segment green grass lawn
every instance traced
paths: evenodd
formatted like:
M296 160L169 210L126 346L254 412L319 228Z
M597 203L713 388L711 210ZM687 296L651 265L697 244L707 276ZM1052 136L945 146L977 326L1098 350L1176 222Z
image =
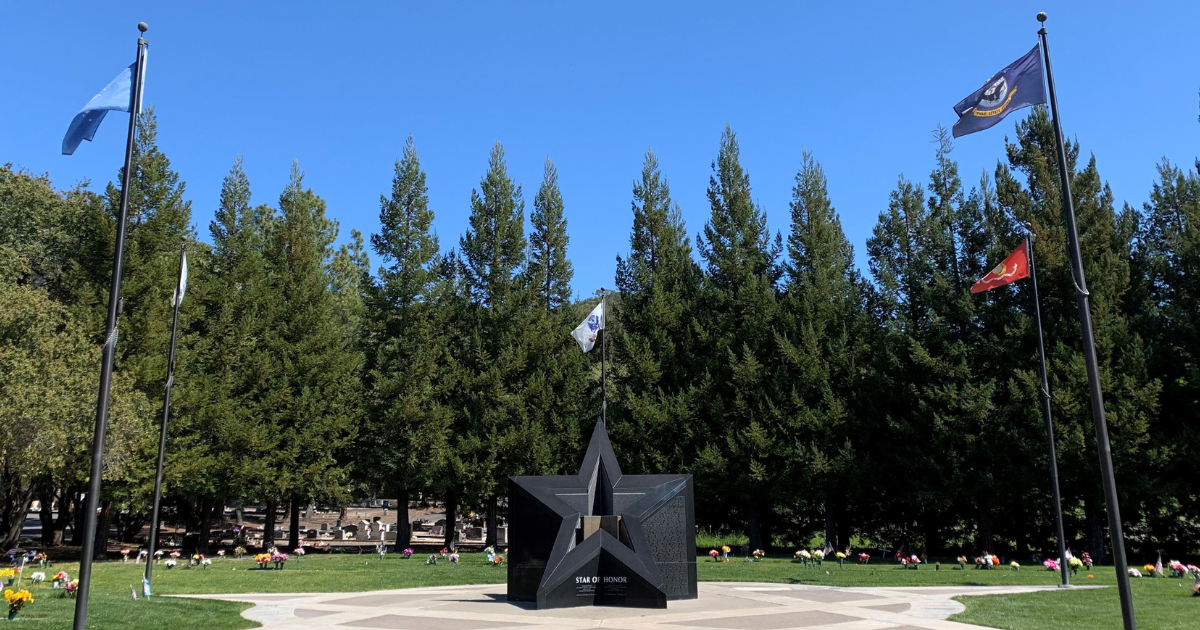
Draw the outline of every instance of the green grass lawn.
M89 627L108 629L232 630L257 626L239 616L248 604L163 597L172 594L305 592L351 592L439 585L499 583L506 581L506 568L487 566L483 554L463 554L461 565L427 565L420 555L407 560L391 553L382 562L376 555L312 555L300 561L289 561L283 571L260 571L251 560L215 559L210 569L155 567L155 597L150 601L132 601L129 587L139 588L143 566L116 562L96 564L93 575ZM1056 585L1059 574L1027 567L1018 572L1006 568L986 571L944 566L939 572L927 565L913 572L888 562L860 566L848 563L839 568L835 561L808 568L781 557L750 563L739 557L720 564L703 555L697 560L700 581L745 581L852 586ZM967 610L952 620L1015 630L1089 630L1121 627L1116 589L1107 589L1060 591L1010 596L963 597ZM1190 580L1135 578L1135 604L1142 629L1200 628L1200 598L1190 598ZM36 601L20 614L30 628L69 629L75 600L61 598L47 585L31 586ZM1115 585L1112 567L1098 567L1090 579L1080 572L1076 584ZM77 565L65 563L44 570L48 576L61 569L75 576Z

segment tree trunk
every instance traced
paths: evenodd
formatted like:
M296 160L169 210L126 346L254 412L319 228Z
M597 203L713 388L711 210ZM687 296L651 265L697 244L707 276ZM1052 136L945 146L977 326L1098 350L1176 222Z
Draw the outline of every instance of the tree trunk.
M275 515L276 505L273 501L267 502L263 534L263 545L264 551L270 549L274 544Z
M832 510L831 511L827 506L825 516L825 536L826 544L835 548L837 547L837 520Z
M291 500L290 513L290 521L288 545L293 553L300 545L300 508L301 498L294 496Z
M197 553L206 556L210 555L209 548L209 539L211 532L211 517L213 501L211 497L206 497L202 500L200 512L200 521L198 530Z
M42 527L41 538L41 544L48 547L57 546L55 539L56 534L54 514L55 496L52 489L42 488L38 493L38 499L41 505L41 509L39 513L39 518Z
M109 533L112 521L113 500L102 501L101 512L95 538L95 543L94 560L100 560L107 559L107 552Z
M980 552L994 553L993 530L993 523L992 516L986 508L979 509L978 524L978 538L977 545Z
M1106 564L1105 529L1104 525L1106 517L1104 511L1097 507L1098 500L1090 500L1085 502L1085 508L1088 551L1094 564Z
M26 517L34 496L34 491L31 485L24 482L19 473L12 471L6 463L3 472L0 476L0 491L3 501L0 513L0 549L10 549L19 541Z
M78 490L73 493L74 512L73 521L74 523L72 535L71 544L77 546L81 546L83 541L83 529L85 528L86 518L84 512L87 501L84 499L82 490Z
M409 515L409 497L407 488L401 483L396 489L397 499L397 504L395 508L397 521L396 552L399 552L410 545L411 541L411 523Z
M497 497L493 495L488 500L487 506L486 525L487 531L485 545L494 547L497 543L497 536L498 520L497 516L498 508L498 501Z
M845 509L838 507L837 530L837 540L836 544L838 551L845 551L850 547L852 534L851 524L849 516Z
M748 527L748 544L751 551L761 549L765 549L764 543L766 537L757 506L751 508Z
M444 546L449 549L454 541L454 537L455 533L454 529L457 518L457 494L456 490L452 489L446 492L445 505L446 522L444 534Z

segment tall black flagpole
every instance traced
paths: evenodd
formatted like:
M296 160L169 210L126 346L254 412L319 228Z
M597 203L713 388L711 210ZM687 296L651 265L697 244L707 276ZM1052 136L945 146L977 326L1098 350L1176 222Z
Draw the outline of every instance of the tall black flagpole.
M1038 32L1041 42L1054 132L1056 136L1064 215L1067 223L1068 253L1071 264L1081 328L1084 354L1089 384L1090 402L1096 436L1111 538L1124 626L1125 630L1136 630L1136 624L1130 587L1113 465L1097 362L1088 297L1070 188L1068 166L1059 115L1045 27L1046 13L1039 13L1037 19L1044 24Z
M97 514L103 468L103 459L112 372L116 345L123 263L123 250L126 232L128 198L137 121L142 97L146 40L138 36L136 62L132 79L131 104L117 225L117 229L104 341L102 352L102 364L93 444L92 463L84 513L85 520L81 553L79 578L73 624L73 630L86 630L86 622L91 572L97 535L107 542L107 532L97 532ZM138 30L144 34L149 27L143 22L138 24Z
M172 328L164 400L153 502L151 527L149 532L148 551L145 573L147 596L152 592L151 586L153 561L157 545L159 526L162 482L169 417L171 393L175 363L176 344L180 305L182 298L186 258L186 244L181 247L180 271L174 296Z
M1049 453L1049 464L1058 537L1061 578L1063 586L1069 586L1069 569L1065 539L1054 435L1048 383L1048 373L1043 338L1043 330L1032 243L1032 231L1026 236L1025 243L1032 284L1035 319L1037 328L1037 342L1040 372L1040 395L1043 405L1043 414L1046 427Z
M607 314L606 299L608 292L602 286L601 290L602 296L602 310L604 326L601 330L602 352L602 407L601 420L606 426L606 410L607 406L606 389L606 354L607 332Z

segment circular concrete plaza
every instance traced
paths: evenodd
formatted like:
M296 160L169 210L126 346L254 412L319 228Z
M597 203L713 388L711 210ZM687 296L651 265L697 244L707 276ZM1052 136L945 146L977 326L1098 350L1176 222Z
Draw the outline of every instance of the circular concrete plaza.
M531 604L507 602L504 584L421 588L361 593L212 595L195 597L251 602L257 604L242 614L272 630L311 628L370 628L416 630L465 630L613 628L631 630L687 630L691 629L766 630L806 629L867 630L960 630L979 627L944 620L964 607L950 598L955 596L1029 592L1054 587L936 587L842 588L732 582L701 582L697 600L670 601L666 610L605 607L580 607L537 611Z

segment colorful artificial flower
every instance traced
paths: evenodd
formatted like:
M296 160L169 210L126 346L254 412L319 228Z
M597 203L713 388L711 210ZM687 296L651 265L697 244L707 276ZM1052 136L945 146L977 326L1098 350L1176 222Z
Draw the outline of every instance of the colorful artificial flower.
M224 549L222 549L217 552L218 557L223 557L225 554L226 553Z
M1060 567L1059 568L1059 563L1056 559L1048 558L1042 563L1045 568L1050 571L1058 571Z
M870 557L869 553L861 552L858 555L858 560L859 564L868 564Z
M45 581L46 577L45 572L36 572L31 575L31 580L35 583L41 583Z
M447 558L450 563L455 565L459 564L459 553L450 553Z
M1020 567L1019 563L1015 561L1011 561L1013 562L1010 562L1010 567L1015 571L1019 571Z
M752 555L753 555L755 559L760 559L764 557L765 557L765 553L763 550L759 549L760 550L755 550Z
M413 549L409 548L405 548L402 553L405 559L409 558L413 555L414 551Z
M0 569L0 579L11 578L15 577L16 573L15 569L9 568Z
M9 607L10 615L15 616L25 605L34 601L32 595L29 590L23 589L15 592L10 589L6 589L4 593L6 601Z
M709 552L710 557L712 557L715 561L718 557L720 555L718 551L714 549Z
M1135 568L1129 568L1128 573L1129 577L1133 577L1138 578L1142 577L1141 573Z
M837 559L841 560L846 558L846 554L840 551L835 554Z
M173 568L177 565L177 561L173 559L168 559L165 563L166 568L169 569Z
M493 558L493 566L498 566L502 564L504 560L503 556L497 553Z
M1155 569L1154 565L1148 563L1143 566L1145 573L1153 577L1155 573Z

